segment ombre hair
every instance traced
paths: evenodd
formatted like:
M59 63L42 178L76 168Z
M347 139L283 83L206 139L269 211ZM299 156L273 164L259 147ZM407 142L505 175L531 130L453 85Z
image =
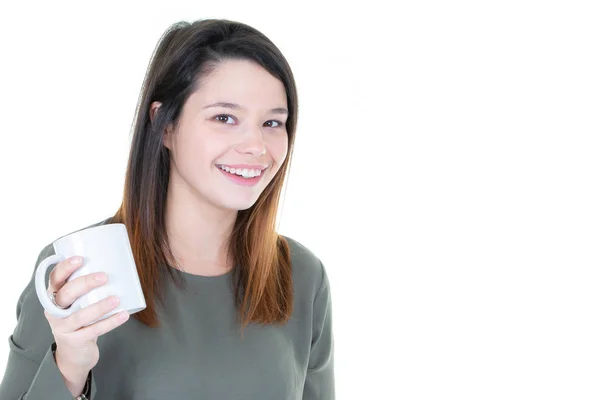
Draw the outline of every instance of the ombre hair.
M163 143L163 135L168 124L176 126L184 105L189 96L201 87L204 79L223 62L229 60L248 60L256 63L282 82L285 88L289 114L286 123L288 138L288 148L284 163L252 207L239 211L229 240L228 255L234 265L231 282L242 328L250 323L267 324L283 324L290 318L293 307L293 292L290 250L284 238L276 232L276 219L281 192L292 154L297 121L298 105L296 86L291 69L281 52L263 33L243 23L220 19L207 19L190 22L178 22L169 27L158 42L148 67L138 101L133 128L133 135L126 173L122 204L110 222L125 223L148 307L132 316L147 326L154 327L160 326L156 311L157 301L164 305L163 279L172 279L180 288L183 282L180 270L171 267L177 264L168 243L165 225L165 215L170 166L170 155ZM154 101L162 103L151 119L150 106Z

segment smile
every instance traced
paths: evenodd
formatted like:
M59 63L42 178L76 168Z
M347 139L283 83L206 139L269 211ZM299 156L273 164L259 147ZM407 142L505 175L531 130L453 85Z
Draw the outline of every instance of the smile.
M241 169L237 168L231 168L226 166L222 166L218 165L217 167L222 174L229 180L232 182L242 186L253 186L257 184L261 179L263 175L263 170L259 169L249 169L245 168Z
M231 168L227 166L219 165L218 164L218 168L231 174L241 176L245 178L251 178L260 176L262 173L263 169L235 168Z

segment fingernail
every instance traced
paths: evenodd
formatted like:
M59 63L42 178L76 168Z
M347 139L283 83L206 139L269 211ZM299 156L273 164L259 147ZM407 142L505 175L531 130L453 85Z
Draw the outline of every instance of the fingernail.
M126 321L129 317L129 313L126 311L124 311L120 313L118 318L122 321Z
M110 305L114 306L118 304L120 301L120 299L116 296L112 296L109 301Z
M107 274L105 273L100 273L96 275L95 276L95 280L98 281L105 281L107 278Z
M73 257L70 261L71 264L75 265L79 264L82 260L80 256L75 256L77 257Z

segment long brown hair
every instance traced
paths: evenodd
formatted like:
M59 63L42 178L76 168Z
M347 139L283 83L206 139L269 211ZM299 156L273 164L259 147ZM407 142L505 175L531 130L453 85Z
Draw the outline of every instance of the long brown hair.
M127 228L147 305L147 309L134 314L134 318L151 327L159 326L155 299L164 304L162 279L169 277L179 285L183 282L180 271L171 267L177 264L168 244L165 226L165 212L170 165L170 155L163 143L163 133L170 122L176 126L184 104L190 95L201 87L203 80L223 61L234 59L250 60L260 65L282 82L285 87L289 113L286 123L289 145L284 163L252 207L238 212L229 242L229 256L233 261L232 283L242 328L250 323L267 324L283 324L289 319L293 308L293 293L290 250L284 238L276 232L277 210L283 185L293 150L298 110L297 92L291 68L279 50L264 34L245 24L228 20L207 19L190 22L181 21L170 26L159 40L149 64L138 101L133 128L133 135L126 173L122 204L111 221L124 223ZM150 105L155 101L162 103L153 117L150 116Z

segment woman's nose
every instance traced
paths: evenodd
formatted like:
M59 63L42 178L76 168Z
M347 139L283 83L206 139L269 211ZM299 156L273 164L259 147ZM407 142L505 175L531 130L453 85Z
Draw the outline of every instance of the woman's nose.
M237 146L237 150L241 153L250 154L254 156L260 156L266 153L265 143L263 139L263 135L260 128L254 128L248 130L244 136L244 140Z

